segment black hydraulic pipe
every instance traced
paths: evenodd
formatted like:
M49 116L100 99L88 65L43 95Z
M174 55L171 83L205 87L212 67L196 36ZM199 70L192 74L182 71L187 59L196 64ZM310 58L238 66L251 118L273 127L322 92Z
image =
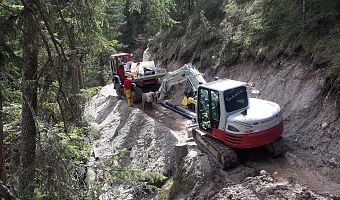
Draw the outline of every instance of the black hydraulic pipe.
M176 106L176 109L180 111L188 114L191 115L191 113L187 110L179 106Z
M180 114L185 117L189 119L195 119L194 117L187 113L181 111L175 108L177 107L173 104L168 102L162 103L164 102L159 103L164 107ZM171 105L173 106L170 106Z
M166 102L165 100L165 104L170 107L168 108L170 109L185 116L186 116L191 119L196 120L196 114L188 110L185 110L187 109L181 107L181 106L174 104L167 100Z
M165 100L165 104L169 106L174 108L176 105L171 103L171 102L167 100L166 102Z
M179 111L179 112L186 113L184 114L189 115L193 118L195 118L195 117L194 113L193 113L189 111L184 108L181 107L181 106L174 104L169 101L165 101L165 104Z

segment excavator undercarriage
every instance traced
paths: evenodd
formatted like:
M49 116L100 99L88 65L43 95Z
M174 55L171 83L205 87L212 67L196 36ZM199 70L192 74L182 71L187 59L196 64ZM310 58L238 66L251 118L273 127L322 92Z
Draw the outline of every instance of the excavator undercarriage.
M225 170L235 167L238 163L238 157L236 153L235 149L232 148L225 145L221 142L209 136L208 134L197 128L192 128L192 136L194 140L200 149L211 156L217 164L219 164L221 168ZM281 137L271 144L265 145L265 149L270 153L271 157L276 158L283 156L287 152L287 147L282 137Z
M235 167L237 165L238 161L236 153L233 149L225 145L217 140L210 137L205 133L202 131L198 129L193 129L192 132L193 138L199 147L201 149L205 152L209 154L223 169L227 169Z

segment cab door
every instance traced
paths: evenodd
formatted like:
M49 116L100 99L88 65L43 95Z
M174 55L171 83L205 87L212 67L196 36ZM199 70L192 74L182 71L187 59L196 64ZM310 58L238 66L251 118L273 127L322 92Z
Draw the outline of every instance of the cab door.
M198 121L199 127L209 133L212 133L213 128L218 129L220 120L220 104L219 93L216 91L209 89L201 87L198 92Z

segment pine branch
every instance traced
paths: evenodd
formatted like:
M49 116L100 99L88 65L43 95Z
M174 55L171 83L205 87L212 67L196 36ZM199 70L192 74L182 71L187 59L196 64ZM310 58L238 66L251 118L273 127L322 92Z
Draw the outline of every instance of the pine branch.
M1 199L8 200L20 200L14 196L6 185L0 180L0 195Z

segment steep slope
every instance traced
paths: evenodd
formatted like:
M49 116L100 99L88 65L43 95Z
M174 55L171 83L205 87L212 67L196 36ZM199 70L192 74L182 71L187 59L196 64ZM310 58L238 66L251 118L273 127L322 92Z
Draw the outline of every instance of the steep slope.
M181 140L181 132L175 132L148 116L138 108L128 108L125 100L118 100L117 96L112 85L108 85L101 90L88 104L85 110L85 116L87 120L97 132L96 139L93 143L93 156L89 161L88 178L90 183L94 183L91 187L101 199L131 199L144 197L150 195L149 189L153 189L154 184L152 179L149 186L146 180L163 176L171 176L175 168L174 164L175 160L174 147L177 142ZM145 174L151 177L145 177L144 171L151 173ZM94 186L99 185L99 189Z

